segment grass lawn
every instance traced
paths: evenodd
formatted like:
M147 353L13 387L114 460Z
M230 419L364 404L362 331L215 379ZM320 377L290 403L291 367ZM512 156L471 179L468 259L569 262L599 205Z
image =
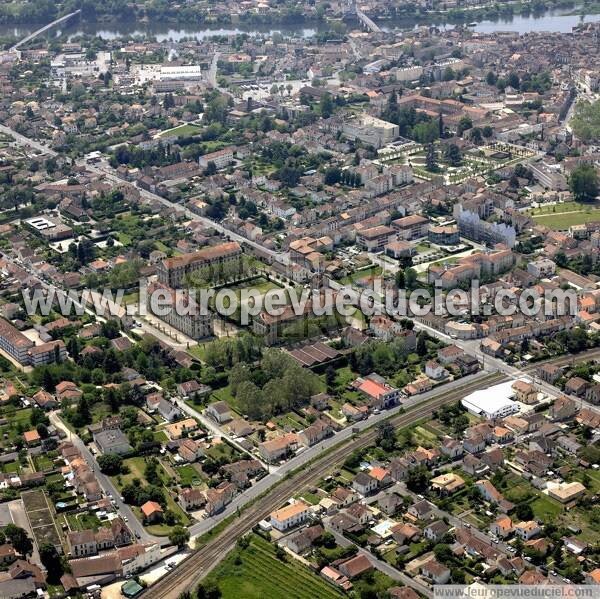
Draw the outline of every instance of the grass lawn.
M595 470L588 469L582 472L581 471L575 472L574 479L582 483L587 476L587 480L583 484L595 493L600 492L600 472Z
M49 470L53 468L53 461L44 454L39 454L41 455L34 456L33 460L37 471Z
M350 275L340 280L340 283L344 285L354 283L362 279L379 276L382 274L383 270L381 266L377 265L375 265L362 269L356 271Z
M533 217L535 222L557 230L564 230L572 226L582 224L600 219L600 209L595 209L581 210L574 212L550 214L545 214Z
M188 464L180 467L176 467L175 470L177 473L181 484L191 486L195 484L197 485L202 482L202 478L198 471L191 465Z
M205 451L206 456L209 457L216 458L225 457L229 459L234 459L238 457L235 449L230 445L226 442L222 441L222 442L213 445Z
M185 124L169 130L161 132L160 137L167 137L171 136L184 137L188 137L196 135L202 131L202 127L192 124Z
M237 404L237 400L233 396L229 385L222 388L214 391L211 395L209 404L215 401L224 401L234 410L239 413L241 413Z
M558 516L562 513L563 509L559 503L547 496L542 494L530 504L533 510L535 519L546 523L555 521Z
M2 465L1 469L3 473L8 474L16 474L20 472L21 471L21 467L18 461L14 461L12 462L8 462Z
M127 246L131 245L132 241L132 240L131 236L126 233L122 232L118 232L117 234L117 238L119 242L125 246Z
M111 477L113 481L119 489L133 481L133 479L139 479L143 485L147 484L144 474L146 463L146 458L137 456L125 459L122 464L130 470L127 474L123 474L115 477ZM163 481L167 479L168 475L160 463L159 464L157 470Z
M307 568L290 557L283 561L276 558L274 546L259 536L252 534L250 544L245 550L236 549L209 575L209 579L219 587L223 599L262 599L266 597L270 599L325 599L343 597L342 593L313 573Z
M101 521L93 514L84 512L77 514L66 514L66 518L71 529L77 531L89 529L98 530L102 525Z
M563 202L565 203L543 205L526 211L527 214L533 217L537 217L543 215L551 215L560 213L594 209L591 205L587 206L573 201L571 202Z

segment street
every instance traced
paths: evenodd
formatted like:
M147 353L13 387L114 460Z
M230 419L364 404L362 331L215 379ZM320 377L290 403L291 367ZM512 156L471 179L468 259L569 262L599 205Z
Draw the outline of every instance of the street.
M143 526L138 520L130 506L123 502L119 491L112 482L109 477L101 473L96 460L94 456L79 436L72 432L61 419L57 412L51 412L49 416L51 424L65 432L67 438L80 452L82 456L91 467L97 480L104 492L108 497L110 494L116 503L115 508L122 517L127 518L127 524L134 534L138 534L142 542L155 542L161 545L165 545L169 543L167 538L153 536L147 533Z

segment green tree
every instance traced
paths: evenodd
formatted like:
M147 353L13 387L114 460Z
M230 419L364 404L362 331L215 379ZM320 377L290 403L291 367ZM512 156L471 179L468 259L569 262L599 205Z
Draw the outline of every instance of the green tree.
M569 186L575 200L579 202L589 202L595 200L599 192L598 179L597 171L592 165L586 164L581 164L574 169L571 174L569 180Z
M64 564L55 546L50 543L44 543L40 546L39 551L40 559L47 571L48 581L52 584L59 584L61 576L64 574Z
M16 551L25 556L30 555L33 549L33 544L27 533L24 529L19 527L14 524L8 524L3 531L6 538L15 549Z
M580 139L586 142L596 141L600 141L600 99L594 103L586 101L579 101L576 105L573 117L570 123L574 133Z
M462 160L462 155L459 148L456 144L447 144L444 150L444 160L452 166L456 167L461 165Z
M116 475L120 473L122 469L123 460L120 455L112 454L104 454L99 456L97 460L99 466L102 473L109 475Z
M403 269L399 269L396 273L395 278L396 286L400 289L404 289L405 287L405 277Z
M431 172L435 172L438 170L436 154L434 145L431 142L427 147L425 162L426 169Z
M174 545L178 547L182 547L189 541L190 535L189 531L181 526L175 526L169 534L169 541Z
M196 589L196 599L220 599L222 594L216 583L210 581L200 583Z
M333 102L330 94L326 93L321 96L319 106L319 110L322 118L329 118L333 113Z
M417 344L416 349L418 356L425 356L427 353L427 345L426 343L427 335L423 330L418 335L417 340Z

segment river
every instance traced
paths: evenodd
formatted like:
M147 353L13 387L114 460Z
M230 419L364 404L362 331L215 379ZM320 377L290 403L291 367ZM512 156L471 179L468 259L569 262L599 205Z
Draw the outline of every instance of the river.
M150 36L159 41L178 41L184 38L205 39L212 36L248 33L252 35L280 33L287 36L312 37L316 32L328 30L328 25L323 22L304 21L300 25L264 26L253 24L242 24L231 27L216 26L181 27L156 23L142 24L138 22L102 23L82 23L77 21L65 28L54 30L54 35L66 34L71 38L84 34L97 36L107 39L113 39L126 36L131 37L141 37ZM492 20L482 20L472 27L474 31L482 33L491 33L499 31L508 31L521 33L546 31L566 33L581 22L600 22L600 14L585 15L583 19L577 14L568 14L579 10L575 7L550 9L542 13L532 13L525 15L502 16ZM374 20L386 31L407 31L419 26L419 19ZM9 34L21 39L36 29L41 25L0 26L0 36ZM446 29L454 26L450 24L437 25Z

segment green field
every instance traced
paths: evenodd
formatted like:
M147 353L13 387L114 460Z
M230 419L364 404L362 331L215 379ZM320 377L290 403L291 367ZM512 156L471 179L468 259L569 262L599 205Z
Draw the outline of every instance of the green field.
M556 501L545 495L541 495L530 504L533 510L535 519L545 523L552 522L562 513L563 509L561 505Z
M567 229L568 227L596 220L600 220L600 206L596 205L587 205L575 202L565 202L560 204L548 205L543 205L527 211L527 214L533 218L538 223L559 230Z
M591 210L600 208L600 207L594 207L591 205L584 205L574 201L555 204L543 204L535 208L530 209L525 212L530 216L535 217L545 215L549 215L561 213L585 210Z
M341 279L340 283L344 285L356 283L362 279L365 279L371 277L378 277L382 275L383 270L381 266L377 265L374 265L369 267L361 269L356 271L350 275Z
M550 214L546 214L533 217L536 223L543 225L556 230L565 230L572 226L583 224L594 221L600 220L600 211L599 209L584 211L582 210L574 212Z
M180 126L173 129L161 132L160 137L167 137L171 136L184 137L188 137L199 134L203 129L199 126L191 124L186 124Z
M245 549L235 549L226 559L209 577L210 581L217 584L222 594L222 599L262 599L266 597L270 599L325 599L342 597L342 594L307 568L288 556L284 562L275 558L275 547L259 536L252 534L250 546Z

